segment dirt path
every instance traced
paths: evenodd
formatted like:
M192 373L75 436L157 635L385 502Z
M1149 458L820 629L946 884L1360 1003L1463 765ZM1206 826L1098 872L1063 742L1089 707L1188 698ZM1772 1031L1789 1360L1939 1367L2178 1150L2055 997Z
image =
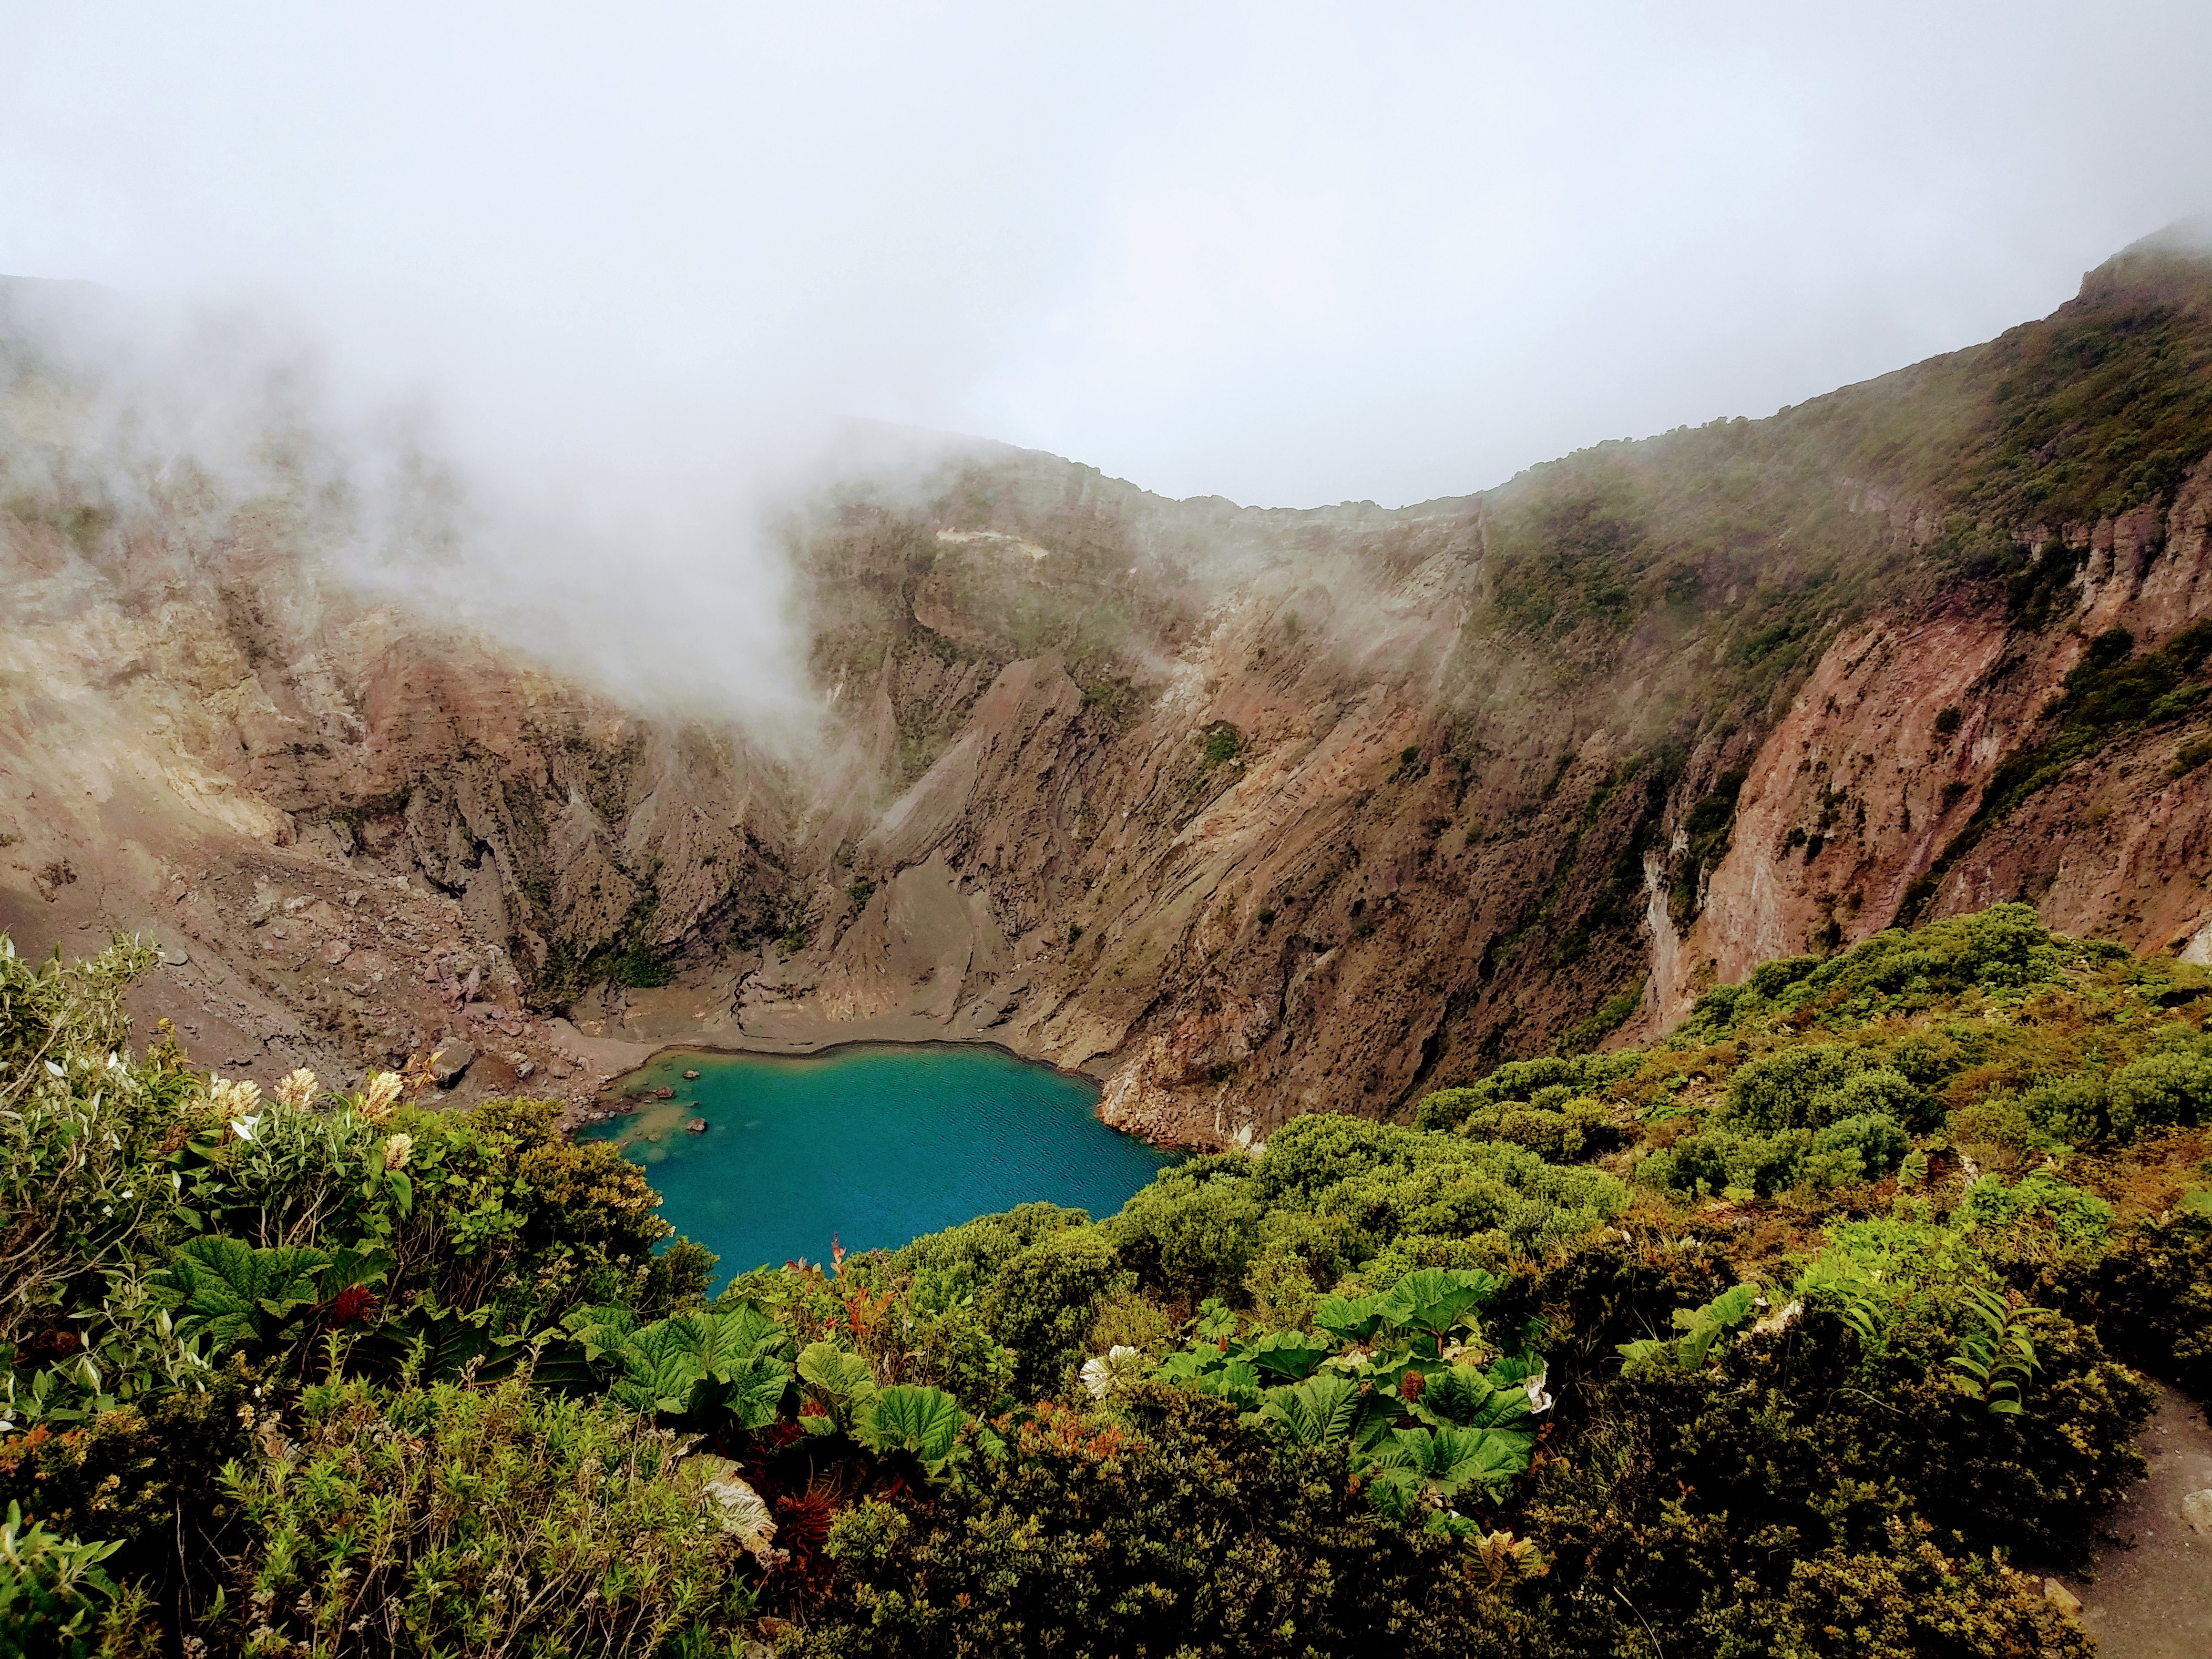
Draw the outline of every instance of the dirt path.
M2089 1584L2067 1576L2059 1580L2081 1601L2081 1622L2097 1637L2100 1652L2110 1659L2212 1659L2212 1537L2195 1533L2182 1516L2184 1496L2212 1487L2212 1426L2203 1406L2168 1388L2142 1441L2148 1475L2101 1524L2097 1581Z

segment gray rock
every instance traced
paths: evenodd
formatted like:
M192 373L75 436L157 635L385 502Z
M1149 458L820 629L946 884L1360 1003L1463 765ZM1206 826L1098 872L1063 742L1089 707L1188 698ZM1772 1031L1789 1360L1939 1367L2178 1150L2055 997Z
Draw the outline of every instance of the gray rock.
M477 1056L477 1050L466 1044L452 1044L442 1048L433 1065L433 1075L439 1087L447 1089L454 1085Z
M2183 1519L2200 1535L2212 1536L2212 1487L2187 1493L2181 1500L2180 1508Z
M687 1121L685 1127L687 1133L693 1134L701 1134L706 1133L708 1127L707 1121L702 1118L694 1117Z

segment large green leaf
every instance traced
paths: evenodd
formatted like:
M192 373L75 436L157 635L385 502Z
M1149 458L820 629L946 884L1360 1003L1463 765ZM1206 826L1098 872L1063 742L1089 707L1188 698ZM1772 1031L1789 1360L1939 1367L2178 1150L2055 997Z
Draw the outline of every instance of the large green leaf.
M1249 1363L1261 1370L1287 1377L1294 1381L1308 1377L1333 1351L1334 1345L1297 1332L1278 1332L1255 1339L1240 1347L1237 1357Z
M1396 1430L1366 1461L1365 1470L1401 1486L1409 1480L1445 1498L1472 1483L1496 1492L1530 1467L1534 1443L1533 1435L1498 1430L1474 1430L1448 1427Z
M1372 1388L1360 1394L1350 1432L1351 1441L1356 1453L1365 1454L1385 1442L1405 1419L1407 1412L1399 1396L1381 1388Z
M292 1314L319 1301L319 1277L332 1265L330 1255L306 1246L258 1249L228 1237L204 1237L186 1241L167 1267L152 1276L150 1285L190 1334L204 1334L215 1349L273 1334Z
M491 1351L495 1340L489 1329L489 1308L465 1312L458 1310L428 1310L428 1316L415 1324L415 1334L423 1338L424 1346L421 1377L424 1382L456 1380L473 1361L481 1360Z
M572 1310L562 1318L562 1326L581 1344L585 1359L593 1364L618 1353L623 1343L636 1329L634 1313L621 1304L579 1307Z
M750 1304L741 1304L728 1312L708 1312L685 1317L686 1328L696 1343L702 1370L708 1376L728 1376L733 1364L775 1351L784 1344L784 1334L771 1317Z
M1456 1364L1430 1376L1413 1407L1417 1415L1435 1425L1469 1428L1525 1427L1531 1416L1530 1402L1525 1390L1516 1383L1500 1388L1486 1374L1465 1364Z
M1463 1480L1484 1486L1494 1495L1501 1495L1515 1478L1527 1472L1532 1465L1535 1437L1533 1433L1521 1431L1490 1429L1469 1431L1474 1442L1472 1455L1455 1464L1455 1468Z
M1379 1310L1384 1322L1395 1328L1415 1329L1440 1338L1471 1310L1486 1302L1495 1294L1500 1281L1486 1271L1425 1268L1407 1274L1380 1299Z
M792 1375L790 1366L767 1355L751 1355L721 1362L716 1371L695 1382L685 1413L700 1418L727 1411L741 1429L757 1429L776 1422Z
M1345 1342L1364 1341L1373 1335L1382 1322L1382 1299L1379 1296L1352 1298L1331 1295L1322 1299L1314 1316L1315 1326Z
M1219 1368L1194 1378L1190 1385L1227 1400L1243 1411L1258 1410L1261 1401L1260 1372L1248 1362L1233 1358Z
M745 1355L781 1353L787 1349L790 1340L788 1334L763 1307L750 1300L741 1300L714 1310L714 1316L720 1323L722 1341L729 1345L732 1352Z
M594 1318L578 1322L589 1352L594 1344L608 1340L619 1372L608 1393L618 1404L667 1415L703 1415L728 1409L744 1427L759 1427L772 1420L790 1378L790 1370L772 1353L781 1340L781 1328L747 1304L725 1313L704 1312L676 1316L619 1335L621 1319Z
M1208 1297L1200 1303L1194 1322L1194 1337L1207 1341L1217 1341L1234 1335L1239 1321L1236 1313L1218 1297Z
M1205 1387L1204 1380L1226 1367L1227 1360L1218 1350L1207 1348L1201 1350L1183 1350L1169 1354L1154 1374L1155 1379L1165 1382Z
M1363 1391L1356 1382L1339 1374L1324 1373L1297 1384L1267 1389L1255 1419L1260 1424L1273 1428L1297 1445L1318 1449L1348 1441L1358 1416Z
M940 1466L953 1450L966 1415L956 1398L933 1388L900 1384L885 1387L858 1409L855 1420L855 1437L881 1455L899 1450L912 1453L927 1466Z
M1547 1370L1547 1361L1540 1353L1525 1352L1500 1358L1486 1368L1485 1374L1492 1384L1500 1388L1524 1388L1528 1379L1544 1377Z
M498 1337L491 1328L492 1309L465 1310L443 1308L427 1299L413 1303L384 1322L362 1340L357 1350L368 1362L397 1369L414 1359L422 1382L457 1380L474 1364L478 1378L513 1372L529 1352L527 1339Z
M386 1280L392 1261L388 1251L374 1246L364 1250L343 1245L336 1250L328 1265L317 1275L318 1300L326 1302L343 1290L359 1285L377 1285Z
M1672 1342L1655 1338L1618 1345L1630 1373L1667 1369L1669 1364L1684 1370L1697 1370L1720 1339L1731 1334L1753 1322L1759 1305L1758 1287L1741 1282L1697 1310L1676 1310L1672 1322L1683 1334Z
M807 1346L798 1356L797 1370L801 1383L810 1395L828 1408L841 1427L849 1426L853 1411L875 1395L878 1387L866 1359L829 1341L817 1341Z
M608 1391L610 1400L631 1410L679 1416L688 1409L695 1388L708 1376L700 1361L698 1335L685 1319L667 1319L641 1328L623 1340L617 1352L621 1370Z

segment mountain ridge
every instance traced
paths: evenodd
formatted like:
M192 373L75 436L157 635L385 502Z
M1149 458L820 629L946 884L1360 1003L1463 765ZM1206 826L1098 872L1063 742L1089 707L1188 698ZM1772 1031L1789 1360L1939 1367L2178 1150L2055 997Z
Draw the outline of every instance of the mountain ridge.
M623 1041L804 1045L862 1033L982 1038L1107 1078L1109 1117L1158 1139L1212 1145L1260 1139L1303 1109L1382 1115L1516 1054L1652 1034L1758 958L1836 949L1893 921L2029 896L2053 926L2196 951L2212 913L2212 769L2175 766L2197 726L2195 668L2087 744L1994 822L1976 816L2008 757L2039 752L2094 641L2126 633L2125 655L2094 673L2136 673L2202 614L2212 428L2212 263L2141 242L2096 269L2051 318L1778 412L1577 451L1488 490L1403 507L1273 509L1158 497L1079 464L995 446L861 470L781 516L829 760L779 760L725 725L647 714L346 581L319 556L300 503L178 492L136 503L71 496L68 459L27 436L27 372L12 379L0 538L21 611L0 677L10 717L0 919L29 944L107 926L153 926L185 957L155 1000L254 1056L355 1068L439 1042L477 1052L461 1092L551 1079L583 1108Z

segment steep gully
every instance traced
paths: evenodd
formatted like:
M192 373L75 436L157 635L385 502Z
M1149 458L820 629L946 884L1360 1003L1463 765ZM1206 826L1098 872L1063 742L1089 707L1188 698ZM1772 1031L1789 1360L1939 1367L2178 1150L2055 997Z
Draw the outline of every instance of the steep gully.
M1414 508L1277 512L1159 498L1056 459L983 446L826 490L783 522L823 715L823 761L778 760L725 726L640 714L489 641L351 588L322 557L296 504L179 491L126 513L60 493L12 499L0 516L0 567L13 613L0 637L0 921L23 950L83 949L113 927L150 929L170 959L141 995L203 1060L267 1078L301 1063L337 1076L441 1046L458 1097L527 1087L589 1109L605 1076L659 1042L797 1049L860 1036L981 1040L1103 1078L1109 1121L1164 1142L1249 1143L1308 1109L1382 1114L1517 1053L1649 1036L1762 957L1833 947L1889 925L1909 902L1934 915L2025 896L2057 927L2212 954L2212 768L2171 764L2201 719L2117 732L1944 863L2003 758L2031 739L2090 639L2119 628L2147 653L2212 609L2212 467L2199 455L2158 498L2087 522L2012 525L2011 539L2071 558L2055 612L2023 621L1996 585L1951 580L1937 505L1830 470L1790 484L1869 562L1905 574L1875 600L1820 622L1796 668L1713 691L1797 554L1778 539L1705 567L1701 599L1625 628L1532 629L1507 548L1542 478ZM53 441L21 381L6 425L18 457ZM1721 422L1737 472L1763 488L1762 426ZM1658 440L1599 459L1626 475L1678 465Z

